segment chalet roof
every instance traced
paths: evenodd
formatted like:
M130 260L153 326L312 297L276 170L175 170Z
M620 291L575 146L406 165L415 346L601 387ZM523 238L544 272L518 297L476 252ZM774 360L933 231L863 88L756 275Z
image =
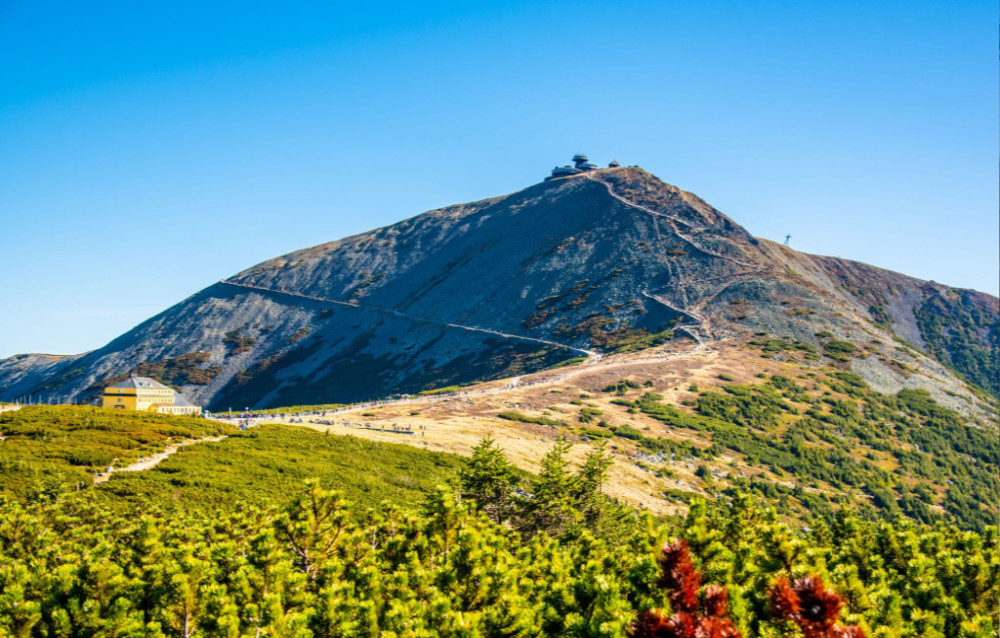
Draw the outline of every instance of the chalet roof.
M180 393L175 391L174 394L174 406L193 407L195 406Z
M171 388L153 379L146 377L137 377L133 376L128 379L108 386L106 389L163 389L170 390Z

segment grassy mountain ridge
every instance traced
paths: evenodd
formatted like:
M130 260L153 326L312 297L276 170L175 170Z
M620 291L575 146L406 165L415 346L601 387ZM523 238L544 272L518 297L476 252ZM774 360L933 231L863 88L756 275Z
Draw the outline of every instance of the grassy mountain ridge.
M409 446L378 443L350 437L325 436L312 430L279 425L263 425L248 431L236 433L223 441L188 447L148 471L117 475L97 490L100 495L116 507L152 506L173 507L178 506L193 510L229 510L240 504L284 506L293 497L289 486L304 484L307 479L315 479L346 494L362 508L374 508L384 502L411 511L438 485L448 483L465 463L460 457L438 452L426 452Z

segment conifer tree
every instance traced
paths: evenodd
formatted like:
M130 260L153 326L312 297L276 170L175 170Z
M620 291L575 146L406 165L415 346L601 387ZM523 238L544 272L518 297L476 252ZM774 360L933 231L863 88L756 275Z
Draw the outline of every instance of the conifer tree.
M578 494L577 486L578 478L568 471L569 460L565 456L571 446L563 440L558 440L542 459L540 472L532 485L532 495L526 506L522 529L529 535L542 532L558 536L580 520L581 516L575 501Z
M276 521L283 538L298 558L297 563L301 570L312 580L316 579L319 565L331 555L337 542L349 532L348 513L350 506L339 493L322 489L315 478L306 481L307 493L297 499L287 508L286 513Z
M473 455L468 464L461 472L459 477L462 498L475 500L477 509L484 512L494 522L503 523L509 520L515 513L515 493L519 480L515 469L490 435L482 438L473 451Z
M613 462L612 458L605 451L605 443L601 442L596 449L588 454L577 475L574 498L585 523L590 527L595 526L604 513L607 503L607 498L601 493L607 478L609 469Z

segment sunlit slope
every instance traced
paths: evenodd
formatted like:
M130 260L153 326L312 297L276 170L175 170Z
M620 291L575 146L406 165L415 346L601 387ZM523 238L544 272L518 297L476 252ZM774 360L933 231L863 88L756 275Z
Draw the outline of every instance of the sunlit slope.
M810 256L751 236L738 224L692 194L665 183L639 168L620 168L541 183L507 196L435 210L387 227L298 251L257 265L201 291L95 352L60 359L33 355L0 360L0 399L31 395L47 400L91 400L109 380L131 373L144 374L183 389L192 400L217 409L355 401L522 374L569 361L660 344L674 338L714 342L725 338L749 339L761 331L819 344L815 333L829 331L846 341L881 341L882 352L853 369L881 390L894 391L906 385L892 376L890 359L899 338L933 356L919 363L934 396L948 402L949 392L962 394L965 378L996 393L998 300L992 296L950 288L846 260Z

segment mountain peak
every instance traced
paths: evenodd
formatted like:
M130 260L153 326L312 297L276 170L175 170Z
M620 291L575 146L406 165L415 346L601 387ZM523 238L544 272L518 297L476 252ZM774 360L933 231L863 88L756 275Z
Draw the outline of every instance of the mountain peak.
M950 360L948 352L996 346L997 335L972 326L966 341L935 327L934 315L996 317L995 303L927 301L935 292L911 277L804 254L756 238L696 195L664 182L639 167L598 168L578 154L571 173L556 176L512 194L434 210L385 227L290 253L253 266L200 292L94 352L56 361L0 362L0 399L44 390L65 399L92 396L106 379L138 370L150 377L159 369L198 403L216 406L258 406L343 402L519 374L577 358L621 353L678 338L705 344L764 332L813 343L821 332L864 343L879 335L891 343L896 325L909 339L926 333L944 362L961 366L972 359L965 355ZM857 369L884 384L910 382L861 365Z

